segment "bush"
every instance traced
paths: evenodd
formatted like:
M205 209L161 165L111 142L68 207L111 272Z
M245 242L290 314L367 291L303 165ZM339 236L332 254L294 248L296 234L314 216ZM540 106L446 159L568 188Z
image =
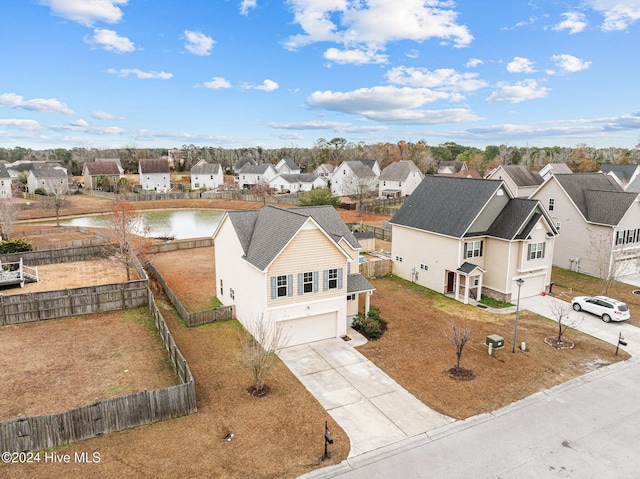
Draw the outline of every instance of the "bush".
M42 189L41 188L37 188L34 192L35 196L36 195L46 196L46 192Z
M387 323L380 315L379 309L375 308L371 308L367 316L357 315L352 324L353 329L358 331L368 339L373 340L379 339L387 328Z
M4 254L15 253L19 252L32 251L32 244L24 239L13 239L6 241L0 241L0 254Z

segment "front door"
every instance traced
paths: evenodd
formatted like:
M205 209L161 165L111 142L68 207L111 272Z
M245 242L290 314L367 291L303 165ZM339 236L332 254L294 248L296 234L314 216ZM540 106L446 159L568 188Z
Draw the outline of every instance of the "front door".
M454 292L455 288L455 272L448 272L447 277L447 284L446 293L450 293Z

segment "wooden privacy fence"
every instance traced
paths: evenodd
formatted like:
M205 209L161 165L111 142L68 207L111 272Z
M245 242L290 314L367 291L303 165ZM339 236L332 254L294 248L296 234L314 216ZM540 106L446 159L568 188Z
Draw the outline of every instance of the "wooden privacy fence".
M364 201L358 205L358 211L392 216L398 211L398 207L403 204L407 197L400 197L398 198L379 199Z
M164 243L151 245L148 253L161 253L193 248L210 247L214 245L213 238L211 237L205 237L205 238L174 240Z
M163 290L188 327L192 327L218 321L230 320L235 318L235 310L234 306L224 306L196 312L189 312L184 306L169 286L157 269L149 262L146 267L160 284Z
M58 318L139 307L148 304L147 292L148 288L148 279L89 287L13 295L0 295L0 325L17 324Z
M392 231L391 229L375 227L370 225L358 223L346 223L352 232L373 232L375 237L382 240L387 241L392 241Z
M393 263L390 259L384 258L380 258L376 257L368 260L366 263L360 263L359 268L360 273L364 275L367 278L376 278L383 277L387 275L392 273L392 269Z
M61 263L85 261L99 257L104 257L109 255L111 249L109 245L103 244L88 246L82 246L65 249L52 249L14 253L0 255L0 259L2 263L9 262L18 262L21 257L26 265L33 266Z

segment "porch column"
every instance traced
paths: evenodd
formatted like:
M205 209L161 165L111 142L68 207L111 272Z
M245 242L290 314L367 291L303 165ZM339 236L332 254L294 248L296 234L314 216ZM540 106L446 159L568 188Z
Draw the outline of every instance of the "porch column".
M370 308L370 297L372 293L371 291L367 291L365 297L365 316L367 316L369 312Z
M455 274L454 294L454 299L457 301L459 301L459 287L460 275L457 271Z
M483 274L479 274L478 277L479 278L477 292L477 296L476 300L479 302L482 296L482 288Z
M470 303L469 302L469 281L470 277L467 275L465 275L465 286L463 303L466 304Z

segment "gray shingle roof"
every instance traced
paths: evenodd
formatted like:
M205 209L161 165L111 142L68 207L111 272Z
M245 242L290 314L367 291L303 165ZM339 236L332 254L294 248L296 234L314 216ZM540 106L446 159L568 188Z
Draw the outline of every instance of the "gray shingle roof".
M251 158L243 158L236 161L233 166L234 171L238 171L243 167L248 164L255 165L257 164L256 161Z
M35 178L60 178L67 177L67 174L62 170L57 168L44 167L40 168L36 168L31 171Z
M199 162L191 168L191 174L201 174L216 175L220 172L221 165L216 163Z
M607 175L599 173L576 173L564 175L555 175L556 179L567 193L587 221L610 225L617 225L638 195L634 193L626 193Z
M570 168L564 163L549 163L549 164L545 166L550 166L550 169L553 174L571 174L572 172Z
M502 167L505 172L514 182L518 187L535 186L541 185L544 181L538 172L532 172L528 167L521 165L505 165Z
M289 183L313 183L318 177L317 175L308 173L302 174L280 174L279 176Z
M120 170L118 164L114 162L89 162L85 163L86 169L90 176L99 175L103 174L108 175L120 175Z
M332 206L324 206L286 209L268 205L259 210L243 211L230 211L228 214L245 254L245 259L262 271L270 264L300 229L309 217L313 218L324 231L337 243L343 238L354 248L360 248L359 244Z
M628 184L625 190L626 192L630 192L638 194L640 194L640 175L638 175L632 182Z
M295 163L292 159L286 158L284 158L280 161L284 161L284 165L282 166L286 166L291 170L300 170L300 167L297 165Z
M510 200L498 215L485 233L489 236L510 240L517 239L524 239L535 225L535 221L532 225L530 219L537 208L540 203L536 200L532 200L520 198L515 198ZM538 213L536 219L536 223L542 214Z
M454 172L458 172L462 170L466 166L464 162L456 161L441 161L438 165L437 171L438 173L442 173L446 167L447 168L448 168L454 171Z
M472 263L466 262L465 262L456 270L465 274L469 274L473 272L475 269L479 269L484 272L485 272L485 270L479 266Z
M427 175L389 222L391 223L460 238L465 234L467 230L479 213L500 187L503 182L496 180L484 180L464 178L458 178Z
M345 162L352 170L356 177L364 179L365 178L375 178L376 176L371 167L365 162L374 162L374 160L356 160L354 161L347 161Z
M140 159L139 162L140 168L140 172L144 174L153 173L169 173L170 171L169 163L168 159L162 158L157 158L153 159Z
M250 164L246 164L240 169L239 173L246 174L264 174L266 170L273 165L267 164L254 165Z
M417 166L413 162L409 160L402 160L404 161L394 162L389 165L381 172L380 176L380 180L393 181L405 181L412 172L421 173Z
M4 164L0 164L0 178L10 179L11 177L5 165Z
M355 293L367 291L372 291L376 289L362 274L358 273L353 273L347 275L347 293Z
M612 172L621 180L625 183L629 181L637 169L639 165L633 164L602 164L600 169L603 173L607 173Z

